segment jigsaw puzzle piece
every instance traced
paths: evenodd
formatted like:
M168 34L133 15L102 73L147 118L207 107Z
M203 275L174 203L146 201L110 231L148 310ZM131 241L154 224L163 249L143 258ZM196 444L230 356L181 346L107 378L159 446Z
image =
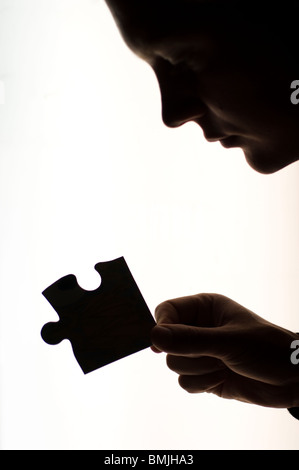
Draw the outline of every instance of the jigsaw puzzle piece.
M123 257L115 260L96 264L95 269L101 276L101 283L98 289L91 291L86 291L79 286L76 278L73 274L65 276L50 286L42 293L56 311L60 319L56 322L47 323L42 329L41 334L46 343L56 345L66 338L71 342L74 354L80 366L85 374L134 353L151 346L150 334L155 322L129 269Z

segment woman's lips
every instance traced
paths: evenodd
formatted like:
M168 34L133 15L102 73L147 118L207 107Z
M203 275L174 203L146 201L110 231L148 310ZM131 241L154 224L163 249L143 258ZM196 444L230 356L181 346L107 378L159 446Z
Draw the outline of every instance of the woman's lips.
M239 143L239 140L237 136L224 136L218 137L220 136L214 137L210 136L205 139L209 142L217 142L219 141L223 147L229 148L231 147L235 147L239 146L238 141Z

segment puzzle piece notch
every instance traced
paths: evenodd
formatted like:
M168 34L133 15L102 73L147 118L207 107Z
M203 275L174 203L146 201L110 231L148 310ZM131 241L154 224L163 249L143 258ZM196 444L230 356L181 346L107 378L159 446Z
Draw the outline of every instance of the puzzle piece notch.
M74 354L84 373L90 372L98 368L146 348L151 345L150 334L155 322L123 257L112 261L95 264L95 270L100 274L102 281L99 287L93 291L86 291L79 286L76 278L73 274L65 276L47 288L43 294L57 312L60 319L56 322L47 323L42 329L41 334L45 342L52 345L60 343L63 339L67 339L71 342Z
M43 294L57 312L59 316L61 311L62 317L58 322L50 322L44 325L41 332L42 337L45 342L51 345L56 345L65 339L69 339L67 333L67 326L72 322L67 320L67 318L63 319L63 314L64 308L73 303L74 303L83 298L84 292L78 285L76 276L71 274L64 277L57 281L45 290Z

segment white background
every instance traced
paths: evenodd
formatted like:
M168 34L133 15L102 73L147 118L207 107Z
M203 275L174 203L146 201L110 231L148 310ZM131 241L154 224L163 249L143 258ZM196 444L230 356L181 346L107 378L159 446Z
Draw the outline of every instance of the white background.
M299 260L298 189L299 165L295 164L274 175L263 176L250 169L239 149L224 150L218 143L208 145L196 124L188 124L179 129L167 129L161 121L159 92L153 72L126 48L103 0L0 0L0 74L2 103L0 107L0 189L1 242L0 249L0 353L0 438L3 449L299 449L298 422L285 411L263 408L222 399L207 394L189 395L177 386L177 376L166 367L164 355L156 355L148 349L84 376L72 353L70 343L66 341L51 347L41 340L40 331L43 324L59 318L40 292L63 275L74 273L82 287L93 289L99 285L100 279L94 268L95 263L124 256L152 313L157 304L166 299L201 292L216 292L229 296L269 320L294 331L299 331Z

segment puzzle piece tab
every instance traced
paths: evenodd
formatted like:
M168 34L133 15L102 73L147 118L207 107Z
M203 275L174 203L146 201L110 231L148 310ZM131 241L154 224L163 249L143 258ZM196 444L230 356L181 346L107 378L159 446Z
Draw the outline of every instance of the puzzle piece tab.
M150 334L155 322L123 257L115 260L96 264L95 269L101 276L101 285L95 291L86 291L79 286L74 275L68 275L55 282L42 293L56 311L60 318L59 322L51 322L44 325L41 332L42 338L46 343L54 345L60 343L63 339L67 339L71 342L74 354L82 370L86 374L110 363L151 346Z

